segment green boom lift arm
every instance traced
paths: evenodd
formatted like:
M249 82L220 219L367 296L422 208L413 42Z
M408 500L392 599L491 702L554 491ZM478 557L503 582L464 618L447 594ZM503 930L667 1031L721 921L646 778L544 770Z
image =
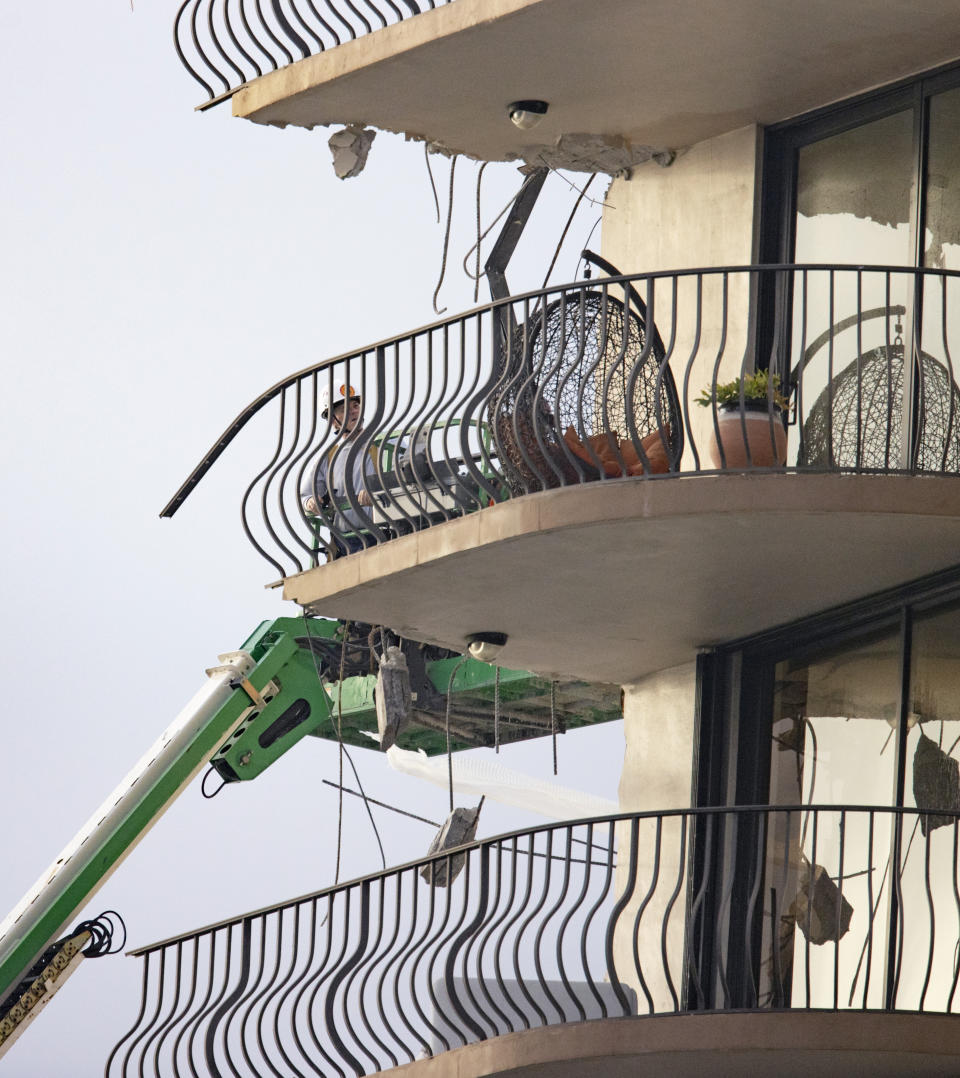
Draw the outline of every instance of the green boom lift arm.
M253 779L308 734L372 749L377 728L375 689L376 648L361 646L370 628L317 618L280 618L261 623L239 650L222 655L203 686L0 925L0 1057L80 962L86 936L79 928L63 936L66 927L169 806L208 764L227 782ZM446 750L445 722L449 719L453 750L493 743L492 704L497 699L502 727L496 735L504 743L620 717L618 688L571 681L556 683L524 671L502 669L446 651L400 640L410 668L413 719L398 739L399 746L437 754Z

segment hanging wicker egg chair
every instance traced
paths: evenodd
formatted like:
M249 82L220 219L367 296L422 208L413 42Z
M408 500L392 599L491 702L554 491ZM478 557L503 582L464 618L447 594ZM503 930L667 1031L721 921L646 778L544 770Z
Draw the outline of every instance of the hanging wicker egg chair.
M500 378L490 398L489 413L506 482L514 495L595 479L604 474L640 474L641 467L627 472L625 454L637 461L636 446L653 435L670 467L678 469L682 448L682 418L675 384L656 330L648 348L643 304L632 288L630 307L612 294L612 289L573 290L552 301L511 334Z
M901 468L904 347L900 342L887 346L879 346L859 356L830 381L818 397L803 425L800 463L812 467L882 471ZM912 470L960 472L960 391L944 365L925 352L915 366L916 424Z

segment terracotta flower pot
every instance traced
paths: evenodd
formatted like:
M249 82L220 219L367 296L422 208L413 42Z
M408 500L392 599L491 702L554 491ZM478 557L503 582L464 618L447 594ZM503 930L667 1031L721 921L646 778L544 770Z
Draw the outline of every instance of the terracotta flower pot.
M772 467L783 466L786 460L787 440L781 410L775 407L772 424L767 399L747 399L742 405L737 401L719 405L717 416L720 442L723 448L722 458L715 431L711 431L709 454L714 468L732 470L753 467Z

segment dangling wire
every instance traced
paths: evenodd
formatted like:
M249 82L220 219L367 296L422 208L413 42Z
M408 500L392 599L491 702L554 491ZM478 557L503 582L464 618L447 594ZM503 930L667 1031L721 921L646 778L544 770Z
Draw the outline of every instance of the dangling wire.
M423 823L427 824L437 829L444 826L440 823L418 815L383 801L378 800L374 798L368 798L369 803L389 810L393 812ZM351 789L341 787L342 792L357 797L361 797L360 793ZM326 779L322 779L323 784L336 788L338 784Z
M448 198L448 210L444 238L440 275L433 296L433 307L436 314L441 315L447 308L439 309L437 305L437 300L445 275L451 227L454 196L454 181L455 171L458 155L454 155L451 161Z
M494 720L494 729L495 751L498 755L500 750L500 685L501 671L499 666L497 666L495 676Z
M215 769L211 766L205 774L202 780L200 789L202 796L206 799L212 799L220 793L227 783L224 778L219 785L209 793L207 790L207 782L211 775L218 774Z
M424 147L425 161L435 203L436 223L440 224L440 212L438 195L430 161L429 144L425 142Z
M554 776L558 774L557 739L556 704L556 693L557 681L551 681L551 736L552 740L553 772Z
M73 936L85 931L90 932L91 938L82 952L86 958L100 957L118 953L125 946L127 938L127 930L124 920L116 910L107 910L95 918L82 921L76 925L72 931ZM118 941L114 940L114 934L123 936Z
M546 161L542 154L539 154L538 159L542 165L565 182L570 190L582 190L561 172ZM606 209L616 209L616 207L607 202L605 198L599 201L591 198L587 200L593 205L602 207ZM597 174L592 172L590 180Z
M340 780L339 784L341 788L339 809L337 854L335 883L339 882L339 874L341 851L343 799L342 789L343 785L343 757L349 762L362 797L377 841L383 866L386 870L385 852L378 829L356 767L344 744L342 736L342 689L346 647L350 622L343 623L343 644L341 650L340 676L337 705L338 715L336 727L340 751ZM322 676L316 651L310 647L318 682L323 687ZM304 608L302 615L308 640L312 638L308 619Z
M480 166L477 177L476 198L476 233L474 287L473 302L477 303L479 295L479 284L481 272L481 253L480 249L482 240L481 235L481 184L484 171L489 162L485 161Z
M460 661L453 669L448 682L445 725L446 733L446 743L448 771L449 807L450 813L454 811L452 755L450 724L451 714L451 698L454 679L457 673L467 660L468 656L463 656Z
M462 263L463 272L471 279L479 280L480 272L475 276L473 271L469 269L467 263L479 245L509 211L531 181L534 173L530 173L526 177L515 195L513 195L487 227L480 235L477 242L469 248L464 256Z
M596 177L595 172L580 191L561 234L552 259L542 283L541 288L545 288L556 264L559 255L575 216L589 188Z

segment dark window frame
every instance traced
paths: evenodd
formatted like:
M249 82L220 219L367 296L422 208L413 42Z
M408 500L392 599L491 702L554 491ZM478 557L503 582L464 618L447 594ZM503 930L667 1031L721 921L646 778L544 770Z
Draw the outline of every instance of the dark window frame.
M912 265L922 266L930 109L930 99L940 93L960 87L960 64L954 62L771 126L764 129L759 200L758 255L761 265L794 262L797 173L799 151L806 146L904 110L913 109L912 161L915 178L910 216ZM792 317L792 297L777 294L777 283L766 278L762 281L757 301L755 355L761 358L760 366L772 365L786 385L790 379L791 358L787 349L775 347L778 340L777 311L789 321Z
M900 711L896 752L894 803L903 805L906 779L908 684L910 678L912 622L916 616L960 602L960 565L765 632L728 642L698 657L697 671L695 789L698 807L769 804L771 725L775 664L787 655L797 655L857 638L882 627L900 626ZM690 943L689 957L696 966L708 1009L726 991L736 1005L750 1006L750 986L756 983L757 970L734 964L728 969L726 987L716 981L717 952L760 954L760 937L746 941L744 920L733 917L725 935L708 915ZM692 890L694 894L706 872L717 878L724 853L720 843L714 844L713 863L706 866L702 840L695 837L691 861ZM756 831L748 826L737 831L738 858L748 860L749 850L756 845ZM731 909L749 909L751 898L743 881L735 881ZM693 1005L686 985L687 1006Z
M960 87L960 64L953 63L768 127L764 131L760 193L759 250L762 263L792 262L793 256L798 151L803 147L907 109L914 109L913 165L917 179L914 189L912 246L915 264L922 258L923 198L925 188L930 99L940 93Z
M960 565L762 633L732 641L714 649L698 666L696 789L698 806L733 804L746 805L766 804L769 796L769 725L771 711L773 672L776 663L789 655L796 656L860 637L879 628L900 624L901 650L901 711L906 705L904 679L909 676L911 622L914 617L960 600ZM904 763L900 746L897 799L902 803Z

